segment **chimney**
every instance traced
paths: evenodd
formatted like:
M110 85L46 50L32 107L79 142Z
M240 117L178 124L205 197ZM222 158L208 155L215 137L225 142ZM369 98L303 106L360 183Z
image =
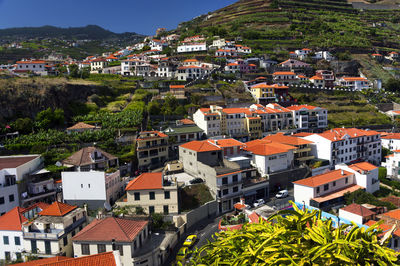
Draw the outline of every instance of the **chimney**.
M240 198L240 204L243 204L244 206L245 202L245 198L241 197L243 198Z
M113 251L116 250L115 239L112 239L111 244L112 242L112 249Z
M342 168L341 173L341 175L344 175L344 172Z

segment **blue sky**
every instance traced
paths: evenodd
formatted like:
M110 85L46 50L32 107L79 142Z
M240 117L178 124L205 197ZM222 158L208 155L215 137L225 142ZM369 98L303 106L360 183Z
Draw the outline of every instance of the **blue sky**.
M155 0L151 1L135 0L43 0L0 0L0 28L36 26L50 25L62 27L71 27L84 26L90 24L94 24L115 32L135 32L145 34L154 34L157 27L164 27L168 29L174 29L180 22L189 20L199 15L207 13L236 2L236 0Z

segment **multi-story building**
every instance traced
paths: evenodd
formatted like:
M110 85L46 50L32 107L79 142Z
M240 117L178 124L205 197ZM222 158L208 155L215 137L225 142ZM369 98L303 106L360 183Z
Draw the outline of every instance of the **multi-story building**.
M360 161L367 161L378 166L381 161L381 142L380 133L370 130L364 130L353 128L335 128L319 134L313 134L302 137L313 142L314 142L312 152L315 157L322 159L329 160L331 167L337 164L344 163L350 163Z
M334 87L335 77L333 71L325 70L317 70L315 76L322 78L324 82L324 87Z
M160 166L167 160L168 156L168 135L158 131L141 131L139 135L136 140L136 148L138 161L138 165L139 169L143 169L151 167L156 167Z
M311 77L309 80L314 87L323 88L325 87L325 82L323 78L319 76L315 75L316 76Z
M91 60L91 73L97 73L101 74L103 70L103 69L107 67L109 63L106 59L102 58L96 58L98 59Z
M308 164L311 160L316 159L314 158L316 157L311 154L312 149L311 145L313 142L300 138L288 135L283 135L283 133L278 133L273 135L269 135L263 138L263 140L266 140L282 144L289 145L295 147L293 151L294 155L294 166L298 166L304 163Z
M400 133L388 133L390 134L382 135L381 138L382 147L392 150L400 150Z
M131 181L127 186L125 190L127 191L127 201L123 203L118 203L121 205L128 205L142 207L146 213L152 214L153 213L162 213L167 214L171 213L175 214L179 212L178 199L178 189L176 180L172 180L171 178L164 177L162 172L157 172L155 173L144 173Z
M18 183L24 180L27 180L30 174L40 168L42 164L43 160L40 155L23 155L19 156L1 156L0 159L0 215L4 214L20 204L20 194L18 190Z
M393 150L393 154L386 156L386 162L382 162L382 166L387 168L387 177L389 178L400 179L400 150Z
M177 53L195 52L198 52L207 51L207 47L206 43L196 43L192 42L194 43L183 43L177 47Z
M178 67L177 79L186 81L189 80L194 80L202 77L207 74L212 70L206 67L192 65L190 66L184 66Z
M268 140L252 140L254 141L246 142L244 150L247 151L251 158L252 165L257 168L259 173L263 176L265 176L269 174L291 169L294 167L294 150L296 150L296 147L289 145L279 143Z
M288 71L278 71L273 73L273 81L278 84L285 85L295 84L299 83L299 80L294 72Z
M41 211L38 215L22 223L24 251L28 254L34 254L40 257L51 257L57 255L62 255L72 257L73 253L72 242L72 237L81 230L86 224L86 211L78 207L59 202L54 202L54 203Z
M163 60L163 59L159 62L157 70L157 76L160 77L173 78L175 77L175 73L177 68L177 64L176 63L171 61L167 59Z
M0 260L5 260L7 264L9 262L20 259L23 259L22 252L24 251L23 240L22 224L30 219L39 212L43 210L43 208L48 207L48 205L43 203L39 203L26 208L16 207L11 210L2 216L0 218Z
M169 250L168 245L172 248L171 238L162 234L152 235L150 230L148 221L142 220L135 220L127 218L122 218L109 217L101 219L96 219L75 236L73 240L74 253L75 257L79 257L118 250L121 257L121 261L124 266L142 265L146 266L153 265L157 266L162 264L167 259ZM169 239L170 243L167 243Z
M136 59L128 59L126 60L122 60L121 63L121 74L125 76L138 76L138 72L139 72L138 68L141 66L146 65L149 63L147 62L142 60Z
M295 105L286 108L292 111L295 126L302 131L316 131L325 129L328 125L328 113L327 109L319 107L308 105Z
M71 156L62 161L63 166L69 167L71 170L80 172L95 171L104 170L112 168L118 168L119 166L118 158L117 157L106 152L96 147L85 147L71 155Z
M337 80L337 85L340 86L346 87L352 90L361 91L361 90L370 88L371 86L368 80L368 79L361 77L342 77Z
M330 208L337 206L343 206L345 202L344 197L345 193L352 192L361 189L365 189L371 193L379 189L378 168L375 166L365 162L365 163L350 165L338 165L337 169L324 174L318 175L293 182L294 186L294 196L296 202L303 202L304 204L325 210L330 210Z
M40 75L47 75L47 71L45 67L46 63L45 61L39 60L29 60L25 61L18 61L16 62L17 66L14 72L18 73L31 72Z
M232 137L239 138L243 140L256 139L261 137L264 132L271 132L291 127L293 122L291 111L276 104L267 105L266 107L256 103L248 108L224 108L216 106L210 106L210 108L201 108L193 114L193 119L197 126L202 129L207 136L213 136L228 135Z
M267 104L271 102L275 102L275 101L280 99L280 97L284 97L287 96L287 92L288 88L287 86L279 85L278 84L268 85L266 83L263 83L252 86L249 89L254 99L260 104Z
M243 144L232 139L226 140L219 139L217 140L193 141L179 146L179 159L182 163L185 172L196 177L201 178L205 181L211 192L218 202L218 212L221 213L232 210L234 204L240 201L240 196L253 195L258 195L260 199L266 197L268 190L268 183L263 179L257 179L256 169L252 168L248 158L241 156L241 145ZM242 189L244 182L246 182L246 189L244 192Z

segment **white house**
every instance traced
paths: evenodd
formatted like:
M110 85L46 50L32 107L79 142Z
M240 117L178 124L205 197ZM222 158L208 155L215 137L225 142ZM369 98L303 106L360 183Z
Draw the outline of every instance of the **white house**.
M244 148L252 157L251 161L253 166L256 167L262 176L272 173L290 169L294 167L294 155L293 151L296 150L296 147L267 140L255 140L246 143Z
M43 75L47 75L47 71L45 68L46 62L41 60L28 60L26 61L18 61L16 62L17 66L14 72L18 73L21 72L21 73L26 72L32 72L36 74Z
M390 133L386 135L381 137L382 148L383 147L392 150L400 150L400 133Z
M18 187L17 182L20 182L28 176L32 172L39 169L43 161L40 155L22 155L20 156L0 156L0 215L4 214L20 204L20 196L18 192Z
M286 108L292 111L295 126L299 129L303 130L314 129L325 129L328 125L328 113L327 109L319 107L308 105L294 105Z
M193 52L198 52L207 51L207 47L206 43L186 43L182 44L177 47L177 51L178 53Z
M378 167L367 162L359 162L361 163L356 163L348 166L345 164L340 164L335 166L335 169L342 169L355 174L355 180L356 184L364 188L365 188L366 192L373 193L379 189L380 182L378 177L379 175L379 169Z
M177 79L180 80L194 80L202 77L211 71L209 70L211 69L199 66L192 65L190 66L184 66L178 67Z
M307 48L304 48L300 50L295 50L295 52L294 52L297 56L298 57L301 59L302 59L306 56L312 52L312 50Z
M312 151L314 156L317 158L329 160L332 168L335 164L345 163L350 163L360 161L367 161L376 165L379 165L381 161L381 142L380 133L370 130L364 130L353 128L335 128L319 134L313 134L302 137L313 142L314 142Z
M354 203L339 209L339 218L347 219L347 220L355 222L357 224L362 225L366 223L368 221L375 218L376 213L361 205Z
M331 61L334 60L334 56L328 51L318 51L320 52L316 52L314 57L313 58L318 60L323 59L327 61Z
M359 91L361 90L370 88L371 86L368 80L368 79L361 77L342 77L337 80L337 85L349 88L352 90L356 90Z
M394 149L393 154L386 156L386 162L383 162L381 166L386 167L387 171L387 176L388 178L392 178L399 179L400 177L400 150L395 150Z

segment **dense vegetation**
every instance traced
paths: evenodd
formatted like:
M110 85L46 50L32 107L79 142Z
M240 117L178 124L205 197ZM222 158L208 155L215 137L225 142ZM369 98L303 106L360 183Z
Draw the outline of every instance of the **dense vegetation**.
M398 263L397 253L387 247L390 236L385 237L380 241L378 236L383 231L378 228L379 223L367 229L359 227L355 224L342 224L336 228L332 220L321 219L321 211L300 210L293 203L294 210L284 210L268 218L268 222L261 219L259 224L245 224L241 230L229 231L224 231L216 234L215 241L211 242L197 250L192 261L194 265L393 265Z

